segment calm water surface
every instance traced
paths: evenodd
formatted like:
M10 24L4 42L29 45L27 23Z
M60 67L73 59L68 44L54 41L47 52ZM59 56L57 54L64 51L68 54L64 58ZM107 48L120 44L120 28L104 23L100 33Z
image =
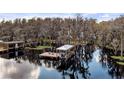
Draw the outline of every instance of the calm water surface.
M8 54L0 55L0 78L6 79L88 79L103 79L120 78L124 78L124 67L122 66L118 66L114 63L107 61L100 61L101 57L101 50L99 49L97 49L92 53L89 55L92 57L86 56L90 58L88 58L84 57L82 53L80 56L78 54L76 57L71 59L67 62L62 61L58 61L42 60L38 58L39 53L29 52L16 52Z

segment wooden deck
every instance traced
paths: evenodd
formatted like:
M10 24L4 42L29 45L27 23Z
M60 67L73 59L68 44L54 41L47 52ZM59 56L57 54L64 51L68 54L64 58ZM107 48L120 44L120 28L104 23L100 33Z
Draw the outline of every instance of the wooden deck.
M0 48L0 53L3 52L7 52L8 50L9 49Z
M44 53L43 53L39 55L40 57L46 59L44 58L53 59L59 59L60 55L59 53L50 52L46 52Z

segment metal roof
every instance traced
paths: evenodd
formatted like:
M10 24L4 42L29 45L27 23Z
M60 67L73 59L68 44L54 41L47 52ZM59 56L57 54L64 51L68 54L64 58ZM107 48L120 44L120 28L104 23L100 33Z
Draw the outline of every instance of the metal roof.
M58 48L56 49L59 50L66 51L74 47L74 45L64 45Z

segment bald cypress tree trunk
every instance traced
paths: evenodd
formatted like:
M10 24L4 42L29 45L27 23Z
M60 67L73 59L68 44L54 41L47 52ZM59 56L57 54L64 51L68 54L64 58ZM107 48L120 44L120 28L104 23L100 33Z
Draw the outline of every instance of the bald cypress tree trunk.
M121 57L123 57L123 32L121 30Z

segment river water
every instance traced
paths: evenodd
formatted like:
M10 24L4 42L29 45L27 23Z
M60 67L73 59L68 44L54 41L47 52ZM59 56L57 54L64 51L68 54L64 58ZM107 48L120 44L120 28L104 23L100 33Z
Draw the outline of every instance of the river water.
M101 61L101 53L102 53L100 49L96 49L95 51L88 56L87 55L87 59L82 53L81 55L71 59L67 62L61 61L63 62L57 61L43 60L38 58L39 53L29 52L16 52L8 54L0 55L0 78L3 79L105 79L120 78L124 78L124 67L122 66L118 66L114 63L110 62L107 60L105 60Z

